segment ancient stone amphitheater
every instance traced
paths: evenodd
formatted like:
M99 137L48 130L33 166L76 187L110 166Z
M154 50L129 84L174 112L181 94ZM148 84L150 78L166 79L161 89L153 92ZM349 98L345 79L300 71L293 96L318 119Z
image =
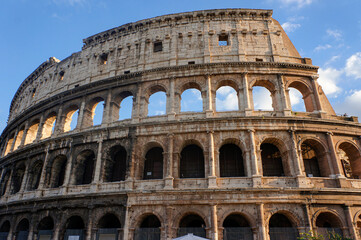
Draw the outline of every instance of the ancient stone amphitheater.
M311 59L301 57L278 22L272 18L272 10L222 9L172 14L139 21L108 30L85 39L83 49L61 61L51 58L43 63L22 82L11 103L8 125L1 135L0 181L0 239L71 239L103 239L169 240L189 233L215 240L252 239L257 240L294 239L302 232L324 233L331 231L360 240L361 213L361 128L356 117L337 116L317 81L318 67L312 65ZM238 111L216 111L217 89L228 85L236 91L238 99ZM187 112L181 110L182 93L189 89L201 92L203 111ZM259 111L254 108L253 87L263 87L271 92L273 111ZM166 110L164 115L148 116L149 98L158 91L166 94ZM289 92L292 87L302 94L306 112L292 112ZM118 120L124 99L131 101L129 119ZM98 106L104 107L100 125L94 124L94 112Z

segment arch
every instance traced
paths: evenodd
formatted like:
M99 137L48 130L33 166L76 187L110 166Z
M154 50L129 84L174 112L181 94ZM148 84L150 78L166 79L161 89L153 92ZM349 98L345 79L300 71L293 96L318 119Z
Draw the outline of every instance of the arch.
M203 110L203 100L201 92L198 88L188 88L182 92L180 101L181 105L180 110L182 112L202 112Z
M17 150L20 146L24 133L24 131L25 129L23 125L19 130L16 137L13 149L13 151Z
M18 224L16 228L16 239L22 240L26 240L28 238L29 232L29 223L28 219L24 218L18 223Z
M192 233L197 236L206 238L206 225L204 219L197 214L190 213L190 214L183 216L179 223L178 233L178 237L180 237L189 234L187 233Z
M344 226L338 216L333 213L329 211L326 212L320 212L317 216L315 222L317 233L323 235L323 236L327 236L335 233L341 236L343 236L342 227Z
M99 97L95 97L97 98L92 99L89 104L90 116L85 116L91 118L91 122L90 126L94 126L101 125L103 120L103 115L105 102L103 98ZM87 126L87 123L85 123L85 126ZM86 119L85 120L86 122ZM90 119L89 120L90 122Z
M76 185L90 184L92 182L94 169L95 161L95 155L93 151L91 150L84 150L78 154L76 158L76 162L73 174L75 186Z
M291 87L288 89L288 93L290 104L290 108L291 106L292 111L297 112L306 112L305 104L303 98L302 94L298 89Z
M67 240L78 239L80 240L85 239L85 227L83 219L79 216L71 216L71 217L67 219L65 226L65 235L64 239Z
M28 129L26 133L25 142L24 140L24 145L26 145L34 142L37 136L38 129L39 125L39 120L37 119L38 120L34 120Z
M267 80L256 80L251 83L250 86L252 90L250 95L251 95L252 102L254 110L259 109L257 110L275 111L276 109L275 103L278 101L276 101L275 90L275 86L271 81Z
M286 215L280 212L277 212L272 215L269 220L269 230L270 240L276 240L280 239L289 240L297 240L298 234L298 232L296 226L290 220Z
M54 222L52 218L53 217L48 216L46 217L45 217L39 222L38 227L38 239L41 240L51 240L53 236Z
M205 176L204 156L202 148L201 148L195 144L189 144L182 149L180 159L180 175L178 175L182 178L204 178Z
M162 91L158 91L149 96L148 101L148 106L147 110L148 116L166 115L166 111L167 101L166 92Z
M216 94L216 111L238 111L239 109L239 97L236 88L232 87L233 86L225 85L227 86L222 86L217 89Z
M49 114L44 122L43 126L41 139L49 138L53 134L56 122L56 114L57 113L53 112Z
M125 91L121 93L115 98L115 102L118 104L115 104L115 108L113 109L114 113L118 113L118 114L115 119L118 120L130 119L132 116L133 104L133 100L134 96L132 92L128 91Z
M7 171L3 174L0 184L0 196L3 196L6 192L8 183L10 179L11 171L10 169L7 169L3 171Z
M152 214L146 214L148 215L143 215L143 218L139 225L135 230L134 235L134 239L137 240L149 239L160 240L161 233L160 229L161 227L161 223L156 215Z
M9 234L10 230L10 222L7 220L3 222L0 228L0 239L2 239L6 240Z
M107 213L98 221L97 240L107 240L114 239L114 240L118 239L118 231L121 227L120 221L119 220L115 215L111 213Z
M29 172L28 182L27 189L28 190L36 190L38 187L40 182L41 172L42 174L43 163L41 160L37 160L32 166Z
M224 229L223 230L223 238L229 240L234 240L245 239L243 240L249 239L253 239L253 235L252 230L250 224L246 218L242 215L237 213L232 213L225 218L222 225Z
M72 106L68 107L66 112L65 113L65 118L63 128L63 132L66 132L74 130L77 126L79 111L79 107L75 105L70 105Z
M9 140L7 140L5 148L4 155L5 156L9 153L10 153L12 146L14 142L14 133L11 134L11 135L6 138Z
M15 169L12 176L12 184L11 193L14 194L20 191L22 184L23 179L25 172L25 165L24 163L20 163Z
M302 100L304 105L305 111L310 112L312 112L317 109L315 108L313 100L312 91L310 87L308 85L301 81L295 80L297 81L293 81L285 88L288 89L292 88L297 90L302 96ZM291 96L290 97L291 99Z
M126 175L127 157L127 152L124 147L120 146L121 145L117 145L110 148L109 153L105 162L104 171L104 181L107 182L112 182L121 181L125 180Z
M261 153L263 176L283 176L285 175L281 153L278 147L272 143L265 141L260 146Z
M311 177L327 177L331 174L331 170L327 158L326 149L323 143L322 143L316 138L305 138L301 140L300 145L306 176Z
M344 141L338 144L338 153L343 169L344 175L348 178L353 178L360 179L361 177L361 156L359 148L353 143L349 141Z
M144 163L143 179L162 179L163 177L163 152L164 152L162 147L154 147L150 149L146 152Z
M62 186L64 182L65 176L66 167L67 161L67 157L64 155L57 155L53 160L50 169L50 174L48 182L48 186L52 188L56 188Z
M244 165L242 153L242 150L236 145L231 143L227 143L223 145L222 145L219 151L219 161L220 173L220 177L238 177L245 176Z

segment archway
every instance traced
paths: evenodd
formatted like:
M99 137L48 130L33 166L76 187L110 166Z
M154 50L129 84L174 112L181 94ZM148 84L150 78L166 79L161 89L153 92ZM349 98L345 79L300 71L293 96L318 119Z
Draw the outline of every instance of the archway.
M76 167L74 172L73 173L75 180L75 185L77 185L90 184L92 181L95 162L95 155L93 151L89 150L85 150L78 154L78 155L76 159Z
M53 164L51 166L49 180L49 187L54 188L56 188L62 186L64 182L66 167L67 161L67 157L64 155L59 155L53 160Z
M220 148L219 153L219 161L220 173L220 177L236 177L245 176L243 159L241 150L237 145L233 144L225 144Z
M38 188L40 181L41 174L43 166L43 164L41 160L37 160L33 165L30 171L29 172L28 183L27 190L32 191L30 190L35 190Z
M152 214L145 217L142 221L139 227L135 229L134 235L134 239L137 240L142 240L146 239L153 240L160 240L160 236L161 234L160 230L161 224L157 216L156 216Z
M216 92L216 111L238 111L239 109L239 104L238 95L236 91L233 87L229 86L223 86L219 88L218 88Z
M361 156L359 150L352 144L348 142L344 142L339 145L339 158L341 162L343 169L344 174L347 178L351 178L360 179L361 177Z
M114 240L118 239L119 230L121 227L121 225L118 218L113 214L108 213L101 218L98 223L97 238L97 240Z
M192 144L183 148L181 152L180 167L180 177L183 178L204 178L205 174L204 161L204 157L203 150L198 146L194 144Z
M73 216L69 218L66 223L65 230L64 240L83 240L83 238L85 238L84 234L85 226L83 220L80 216Z
M342 224L340 220L335 214L328 212L323 212L318 215L316 221L317 233L321 235L322 235L328 239L328 236L336 233L342 237L343 235L342 228Z
M297 240L298 236L298 232L296 226L294 226L290 220L283 214L277 213L276 213L270 218L269 223L269 230L270 240Z
M160 147L154 147L147 151L145 158L144 167L143 179L162 179L163 177L163 149Z
M195 88L187 88L181 95L181 112L202 112L203 110L203 101L201 91Z
M302 143L301 148L305 171L307 177L321 177L321 176L318 157L316 153L315 149L308 144L306 143Z
M16 230L16 240L27 240L29 233L29 221L26 219L22 219L18 224Z
M199 215L193 214L189 214L181 219L179 226L178 233L178 237L186 235L189 233L191 233L194 235L201 237L206 237L206 225L203 219Z
M23 179L25 171L25 166L22 162L20 165L18 165L13 174L12 179L12 186L11 193L14 194L20 191L22 184Z
M10 223L9 221L5 221L5 223L4 221L0 228L0 239L3 240L7 240L8 234L9 236L10 228Z
M263 176L285 176L284 171L281 154L278 148L274 145L270 143L262 143L260 148L261 148L262 167L263 171Z
M251 228L249 223L246 218L239 214L231 214L224 220L223 225L224 230L223 231L223 239L228 240L249 240L253 239L252 229Z
M127 157L127 153L123 146L118 145L112 147L109 152L108 158L106 159L104 173L104 180L105 182L109 182L124 181L125 179L126 171Z
M40 222L38 226L38 240L51 240L53 236L54 223L53 219L49 216L43 218Z

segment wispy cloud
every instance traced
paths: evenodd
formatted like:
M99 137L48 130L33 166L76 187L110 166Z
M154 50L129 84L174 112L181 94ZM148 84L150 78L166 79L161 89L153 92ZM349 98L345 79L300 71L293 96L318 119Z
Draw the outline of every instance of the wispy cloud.
M78 5L82 5L87 1L85 0L52 0L55 4L60 5L68 5L73 6Z
M345 68L345 72L347 76L350 76L355 78L356 79L361 79L361 52L357 52L349 58L347 59Z
M326 67L328 65L329 65L339 59L341 57L338 55L331 57L331 59L325 62Z
M313 50L317 52L319 51L328 49L332 47L330 44L326 44L324 45L319 45Z
M291 5L298 7L296 8L301 8L308 5L312 4L315 1L313 0L279 0L282 4L290 6Z
M336 85L339 83L341 75L343 74L343 70L339 70L334 68L325 68L327 69L320 68L319 71L319 77L318 82L322 87L325 93L326 94L331 96L332 97L337 97L337 94L341 92L342 89L338 86Z
M334 29L327 29L326 32L328 36L332 37L337 40L341 40L342 38L342 32L340 30Z
M301 24L289 22L286 22L282 24L282 28L287 32L289 33L290 32L294 32L297 28L301 27Z

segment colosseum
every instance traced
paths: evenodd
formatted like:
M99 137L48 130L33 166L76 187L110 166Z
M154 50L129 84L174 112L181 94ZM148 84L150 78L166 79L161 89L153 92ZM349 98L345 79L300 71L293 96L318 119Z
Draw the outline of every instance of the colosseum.
M52 57L43 63L21 83L11 103L7 127L3 131L0 140L0 239L45 240L51 239L88 240L169 240L192 233L196 236L214 240L295 240L301 232L326 233L331 231L353 239L361 239L361 127L356 117L337 116L318 82L318 67L313 65L311 59L301 57L280 25L272 16L272 10L234 9L218 9L166 15L123 25L86 38L82 50L61 61ZM236 91L238 105L235 111L216 111L217 90L226 86ZM190 89L199 93L203 107L198 112L184 111L181 104L183 93ZM264 88L271 93L272 111L255 110L253 88ZM159 92L164 94L166 101L164 115L148 114L151 96ZM292 111L290 88L302 93L305 112ZM94 113L99 106L103 109L100 123L95 123ZM128 109L122 105L126 100L130 105L127 117L120 119L118 113Z

